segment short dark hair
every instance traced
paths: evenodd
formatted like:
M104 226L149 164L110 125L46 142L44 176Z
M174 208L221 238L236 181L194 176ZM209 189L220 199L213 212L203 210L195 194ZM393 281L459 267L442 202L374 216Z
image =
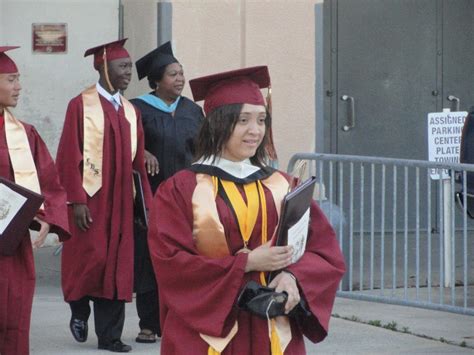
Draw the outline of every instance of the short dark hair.
M169 63L165 65L160 66L156 68L153 67L148 76L147 77L149 83L149 87L154 90L157 88L157 82L161 81L162 80L167 67L171 64L176 63L180 63L177 61L175 62Z
M242 109L243 104L228 104L214 109L204 120L196 140L196 151L195 156L196 160L202 159L206 159L212 156L220 157L225 145L228 141L236 125ZM267 110L266 113L265 123L266 129L264 137L254 156L249 159L253 164L261 167L265 166L268 159L267 151L265 148L269 141L271 122L271 116Z

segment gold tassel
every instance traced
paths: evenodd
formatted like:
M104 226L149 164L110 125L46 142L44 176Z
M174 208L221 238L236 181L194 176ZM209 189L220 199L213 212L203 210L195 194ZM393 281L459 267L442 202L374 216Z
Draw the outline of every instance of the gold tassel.
M210 346L208 350L208 355L220 355L221 353L217 351L211 346Z
M107 61L106 48L104 47L103 59L104 63L104 69L105 79L111 93L114 93L115 91L115 90L110 81L110 79L108 73L108 66Z
M268 141L266 146L265 149L268 155L271 160L276 160L278 159L274 143L272 128L273 127L268 127ZM270 115L272 116L272 102L271 95L272 93L271 86L268 87L267 100L266 98L267 104L267 109Z
M274 355L283 355L282 349L281 348L280 341L276 328L275 320L273 319L269 322L271 322L271 354Z
M290 183L289 185L288 192L292 191L295 188L302 182L307 170L307 161L305 160L301 160L296 163L296 164L293 170L290 175L291 177Z
M266 199L263 186L260 180L257 180L257 184L259 195L261 205L262 217L262 228L261 239L262 237L261 243L262 245L266 243L268 238L267 233L267 218ZM260 272L260 281L262 285L266 286L266 277L265 272Z

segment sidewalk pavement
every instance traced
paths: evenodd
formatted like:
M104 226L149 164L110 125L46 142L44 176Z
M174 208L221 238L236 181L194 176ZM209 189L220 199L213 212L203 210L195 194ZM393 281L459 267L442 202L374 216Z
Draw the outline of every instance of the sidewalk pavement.
M469 316L430 310L371 302L337 298L330 324L329 336L320 344L307 343L307 354L314 354L474 354L474 316ZM43 248L36 252L37 274L37 286L34 300L30 338L31 355L43 355L110 354L110 352L97 349L97 341L94 330L93 317L89 322L89 340L85 343L76 343L69 332L70 309L63 300L59 284L60 257L52 257L53 247ZM138 321L135 304L126 304L126 320L122 340L133 347L132 354L159 354L159 344L138 344L134 340L138 332ZM365 324L370 322L381 326ZM465 343L466 347L458 346Z
M325 341L317 345L307 342L307 354L474 354L474 317L428 310L338 298L334 310L335 317L331 318L330 333ZM97 344L92 317L89 322L89 340L85 343L78 343L73 340L68 328L70 313L68 306L62 299L61 290L56 286L38 286L36 292L33 307L30 341L31 355L106 354L110 352L97 349ZM134 354L159 354L159 344L139 344L133 341L138 331L138 320L134 302L126 306L126 322L123 337L125 343L132 345ZM383 325L390 324L400 332L362 323L377 320ZM464 342L471 348L443 343L441 339L458 344ZM428 339L416 335L426 336L434 339Z

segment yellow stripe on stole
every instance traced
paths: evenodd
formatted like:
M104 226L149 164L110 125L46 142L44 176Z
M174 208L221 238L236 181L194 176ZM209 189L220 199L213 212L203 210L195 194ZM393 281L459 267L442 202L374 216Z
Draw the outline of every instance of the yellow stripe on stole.
M247 248L249 240L253 231L258 216L259 206L259 197L257 185L255 182L244 185L244 189L247 200L247 205L234 182L224 180L220 180L223 187L229 199L237 218L239 227L244 244L244 248Z
M276 172L266 179L262 181L257 181L257 187L260 200L260 205L262 209L262 245L268 241L267 227L268 221L266 201L263 186L264 185L271 191L277 210L279 216L281 202L288 189L288 182L280 173ZM285 344L282 344L278 332L277 320L268 321L270 343L271 342L272 355L283 354L284 349L291 339L291 331L288 323L282 325L284 331L290 333L284 336L287 338ZM209 344L208 355L218 355L224 350L225 346L216 346L224 339L211 337L200 334L203 339ZM216 197L218 188L218 179L214 176L207 176L210 182L206 185L206 189L210 189L209 193ZM206 210L205 204L201 205L203 201L199 202L199 198L195 200L193 194L193 208L194 214L198 211ZM199 240L198 245L204 246L208 243L213 243L210 239L204 240L202 235L197 234L195 239ZM193 226L193 230L198 230L203 228L198 228L200 219L204 220L203 218L199 218L193 222L197 225ZM260 274L260 282L266 286L265 275L262 271ZM204 189L200 181L199 177L204 178L205 174L197 174L198 185ZM227 336L223 344L227 344L236 333ZM222 233L221 239L225 242L225 238L222 231L219 232ZM220 223L217 213L214 218ZM203 255L211 256L207 252ZM211 344L216 344L214 348ZM258 210L255 214L258 215ZM240 198L242 197L239 192Z
M15 183L16 183L41 195L40 185L36 168L29 143L26 131L22 123L14 117L12 113L7 109L5 107L4 114L5 128L6 138L10 160L14 174Z
M124 109L125 116L130 125L131 151L132 161L134 160L136 155L137 149L137 118L135 109L132 103L129 102L125 97L121 96L121 99Z
M104 132L104 113L95 84L87 89L82 93L83 107L84 133L83 152L83 188L91 198L101 187L102 185L103 148ZM137 118L135 110L132 104L127 100L121 96L122 103L124 107L125 116L130 125L131 152L132 162L136 156L137 146Z
M245 203L239 191L234 183L229 181L221 180L222 185L236 214L239 226L244 243L244 248L246 248L256 222L258 215L258 205L259 199L262 210L262 226L261 241L262 245L266 243L268 238L267 233L267 225L268 221L266 200L262 184L259 180L253 183L245 184L244 189L247 200L247 206ZM271 355L283 355L281 344L276 327L275 320L273 319L269 323L270 330ZM266 286L265 272L260 272L260 278L261 284ZM221 354L211 347L208 350L208 355L218 355Z

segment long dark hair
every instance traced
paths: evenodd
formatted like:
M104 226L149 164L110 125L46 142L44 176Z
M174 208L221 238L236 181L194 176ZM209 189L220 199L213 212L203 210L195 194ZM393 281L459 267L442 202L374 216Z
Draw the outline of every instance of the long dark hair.
M196 147L195 160L206 159L212 156L220 157L225 145L228 141L235 127L241 112L243 104L228 104L214 109L204 120L196 141ZM261 167L265 166L268 160L268 155L265 148L268 144L271 125L271 116L267 110L265 121L266 131L263 139L254 156L250 158L251 163Z

